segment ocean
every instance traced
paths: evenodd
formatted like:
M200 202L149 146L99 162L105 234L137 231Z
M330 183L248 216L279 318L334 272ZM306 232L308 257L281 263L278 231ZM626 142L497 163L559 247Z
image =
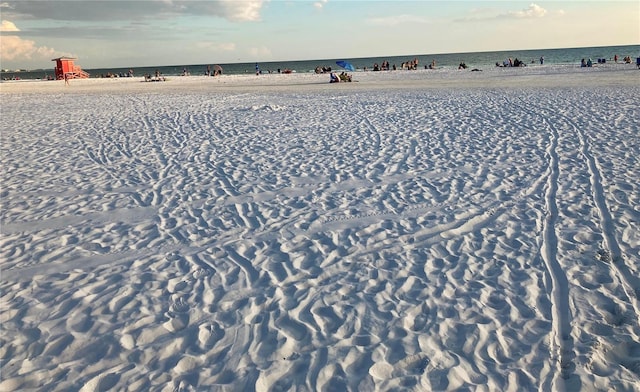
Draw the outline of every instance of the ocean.
M213 61L209 64L192 64L158 65L141 67L127 66L112 68L84 69L93 77L106 77L110 75L120 76L128 74L129 70L133 70L134 76L153 75L157 71L166 76L175 76L187 73L191 75L204 75L208 66L212 71L215 65L222 66L224 74L252 74L256 72L256 64L263 74L283 72L286 68L292 72L313 73L316 67L330 67L334 69L340 69L335 62L339 60L347 60L359 71L372 70L374 63L380 64L387 60L392 68L394 64L399 70L403 62L418 59L418 68L423 68L435 61L437 67L456 68L462 61L471 68L492 67L508 58L518 59L527 64L540 65L539 58L544 57L544 64L575 64L579 66L581 59L591 58L595 64L599 58L609 62L613 61L614 56L618 55L620 63L625 56L630 56L633 64L640 55L640 45L622 46L590 47L554 49L516 50L481 52L407 55L403 56L381 56L362 58L321 59L298 61L288 61L237 63L217 63ZM49 68L16 72L1 72L1 80L22 79L46 79L53 76L54 62ZM82 66L82 59L78 59L76 64Z

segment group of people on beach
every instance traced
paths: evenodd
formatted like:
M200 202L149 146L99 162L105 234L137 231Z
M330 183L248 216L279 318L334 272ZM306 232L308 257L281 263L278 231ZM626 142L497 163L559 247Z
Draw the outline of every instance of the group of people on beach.
M352 82L352 76L342 71L339 75L335 72L331 72L330 75L330 83L351 82Z
M586 62L584 58L582 58L581 61L581 67L592 67L593 63L591 58L589 58Z
M504 60L501 65L499 62L496 62L496 67L525 67L526 63L522 61L517 58L513 59L509 58ZM540 64L544 64L544 57L540 57Z
M205 71L205 76L217 76L222 74L222 67L216 65L212 72L210 64L209 66L208 64L207 67Z
M154 75L155 73L155 76L149 75L151 74L144 74L145 82L151 82L166 81L166 79L161 72L157 69L156 69Z
M109 72L100 74L99 78L116 78L133 77L134 75L134 70L130 69L126 72L117 72L119 73L113 72Z
M632 61L631 56L626 56L622 59L625 64L631 64ZM619 58L617 54L614 57L614 62L616 62L617 63Z
M315 69L315 73L318 74L326 73L330 73L332 72L332 68L329 66L317 66Z
M404 61L401 65L402 70L403 69L412 70L416 70L418 67L418 60L417 58L413 58L415 59L405 62Z
M389 62L385 60L380 64L377 63L377 62L373 64L372 69L374 71L386 71L390 70ZM393 70L396 70L396 66L394 63L393 68ZM364 67L364 71L367 71L367 67Z
M374 63L372 67L372 71L382 71L397 70L396 64L393 64L391 67L387 59L380 64ZM401 63L401 69L406 70L416 70L418 66L418 59L414 58L413 60L406 61ZM368 71L368 67L364 66L363 71ZM435 60L433 63L435 67ZM425 65L425 70L427 67Z
M375 62L371 68L364 66L361 70L365 72L370 71L384 71L397 70L398 68L396 64L390 65L389 61L385 60L380 63ZM419 62L417 58L401 63L401 69L406 70L416 70L418 66ZM333 72L331 67L325 66L317 66L314 71L316 74L331 73ZM436 62L434 59L431 64L423 66L426 69L436 69Z
M390 65L388 61L384 60L380 65L378 63L374 63L372 69L374 71L382 71L397 70L396 64ZM413 58L415 59L407 61L401 63L401 69L406 70L414 70L418 69L419 62L417 58ZM435 60L432 60L431 64L424 66L424 69L436 69L436 64ZM368 71L368 67L367 69L366 65L363 69L364 71Z

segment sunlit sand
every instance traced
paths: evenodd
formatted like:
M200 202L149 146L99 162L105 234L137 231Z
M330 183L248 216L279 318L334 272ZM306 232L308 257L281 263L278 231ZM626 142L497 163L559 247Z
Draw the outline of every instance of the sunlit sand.
M0 390L192 390L320 390L324 391L413 390L640 390L640 248L639 75L634 66L611 65L587 69L565 66L484 69L476 72L449 69L353 73L354 83L328 84L328 75L309 74L178 77L151 83L135 78L58 81L25 81L0 84L1 116L2 211L0 356L3 360Z

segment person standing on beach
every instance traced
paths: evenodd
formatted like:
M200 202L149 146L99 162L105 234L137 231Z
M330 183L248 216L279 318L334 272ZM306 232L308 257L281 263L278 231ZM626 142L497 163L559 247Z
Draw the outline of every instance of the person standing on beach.
M544 56L541 56L540 59L540 65L543 65L544 63Z
M69 77L68 73L65 73L64 76L65 85L70 85L69 81Z

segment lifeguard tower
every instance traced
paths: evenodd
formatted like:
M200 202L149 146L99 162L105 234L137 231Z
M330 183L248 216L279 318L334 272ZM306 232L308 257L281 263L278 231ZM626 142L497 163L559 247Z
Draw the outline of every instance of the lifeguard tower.
M74 64L74 60L77 58L65 57L59 57L61 58L52 59L52 61L56 61L55 74L55 79L60 80L67 78L67 79L84 78L89 78L89 74L81 69L81 67Z

